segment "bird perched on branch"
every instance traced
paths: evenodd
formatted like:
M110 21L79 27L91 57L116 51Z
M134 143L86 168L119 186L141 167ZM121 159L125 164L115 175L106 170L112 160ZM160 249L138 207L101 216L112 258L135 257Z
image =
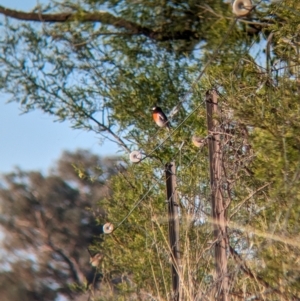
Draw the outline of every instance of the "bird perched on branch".
M170 124L168 119L160 107L155 106L155 107L152 108L152 115L153 119L158 126L161 127L166 127L169 132L170 130Z

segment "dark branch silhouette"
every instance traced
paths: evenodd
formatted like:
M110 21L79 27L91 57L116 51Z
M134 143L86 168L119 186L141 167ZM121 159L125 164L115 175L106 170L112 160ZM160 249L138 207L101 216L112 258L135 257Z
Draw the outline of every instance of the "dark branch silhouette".
M81 12L78 14L75 12L65 12L53 14L45 14L38 12L25 12L11 9L0 6L0 14L19 20L26 21L42 22L55 23L60 23L76 21L85 22L96 22L112 26L119 29L123 29L127 30L129 34L143 35L150 38L158 41L177 40L186 40L197 39L197 35L194 31L190 30L176 31L171 34L162 29L157 30L142 26L138 24L113 15L113 14L104 11L92 12Z

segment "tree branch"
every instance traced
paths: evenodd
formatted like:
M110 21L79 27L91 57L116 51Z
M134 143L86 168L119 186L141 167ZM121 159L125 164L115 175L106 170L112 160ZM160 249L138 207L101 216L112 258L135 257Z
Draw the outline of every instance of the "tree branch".
M87 22L98 22L106 25L110 25L116 28L123 29L127 30L130 34L143 35L150 38L158 41L177 40L185 40L196 39L197 35L194 31L190 30L178 31L172 33L172 34L163 29L157 30L145 27L138 24L113 15L109 13L104 11L90 12L84 12L80 11L79 13L74 12L70 12L51 14L44 14L37 12L25 12L11 9L0 6L0 14L9 17L19 20L40 22L59 23L70 22L74 21Z
M69 266L70 272L70 276L72 277L73 281L79 284L83 284L85 280L85 276L84 275L81 271L79 267L79 266L75 260L64 253L62 249L55 247L53 243L49 240L48 242L48 246L50 247L52 251L60 255L65 263Z
M53 23L62 23L70 21L74 21L78 20L82 22L99 22L108 25L112 25L118 28L123 28L137 34L140 33L147 35L149 34L150 30L135 23L123 19L115 16L109 13L104 11L100 11L91 13L87 12L74 13L68 12L64 13L48 14L44 14L37 12L25 12L11 9L0 6L0 14L16 19L26 21L46 22Z

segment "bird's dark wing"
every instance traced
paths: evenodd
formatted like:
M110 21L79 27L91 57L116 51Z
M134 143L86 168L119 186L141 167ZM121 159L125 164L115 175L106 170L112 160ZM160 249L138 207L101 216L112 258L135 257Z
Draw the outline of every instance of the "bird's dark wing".
M166 123L168 120L166 116L162 111L160 115L159 113L159 118L162 122Z

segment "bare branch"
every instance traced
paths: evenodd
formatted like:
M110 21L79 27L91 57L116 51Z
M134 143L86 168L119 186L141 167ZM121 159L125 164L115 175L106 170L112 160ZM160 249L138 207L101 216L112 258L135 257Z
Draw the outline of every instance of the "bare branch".
M43 14L39 12L26 12L22 11L14 10L0 6L0 14L19 20L39 22L60 23L77 21L84 22L98 22L106 25L110 25L114 27L119 29L123 29L127 30L129 34L143 35L150 38L158 41L175 40L185 40L196 39L197 37L196 33L191 30L186 30L174 32L172 34L165 33L165 29L157 30L145 27L133 22L124 19L120 17L117 17L112 14L105 11L89 12L84 12L80 11L80 13L72 12L65 12L53 14Z
M130 150L127 146L125 142L115 133L111 130L111 128L102 123L101 123L90 114L85 111L82 109L81 108L82 113L88 118L98 125L101 130L107 132L114 137L116 141L112 140L113 142L117 142L120 146L121 145L129 154Z
M234 208L233 207L232 212L230 216L230 219L236 214L242 205L254 196L254 195L262 190L271 184L272 183L267 183L257 189L251 193L243 200Z
M65 254L63 250L54 246L50 239L48 242L48 246L50 247L52 251L60 255L66 264L69 266L71 275L72 275L72 279L77 283L79 284L83 284L85 280L85 276L84 275L81 271L77 262L72 258Z

